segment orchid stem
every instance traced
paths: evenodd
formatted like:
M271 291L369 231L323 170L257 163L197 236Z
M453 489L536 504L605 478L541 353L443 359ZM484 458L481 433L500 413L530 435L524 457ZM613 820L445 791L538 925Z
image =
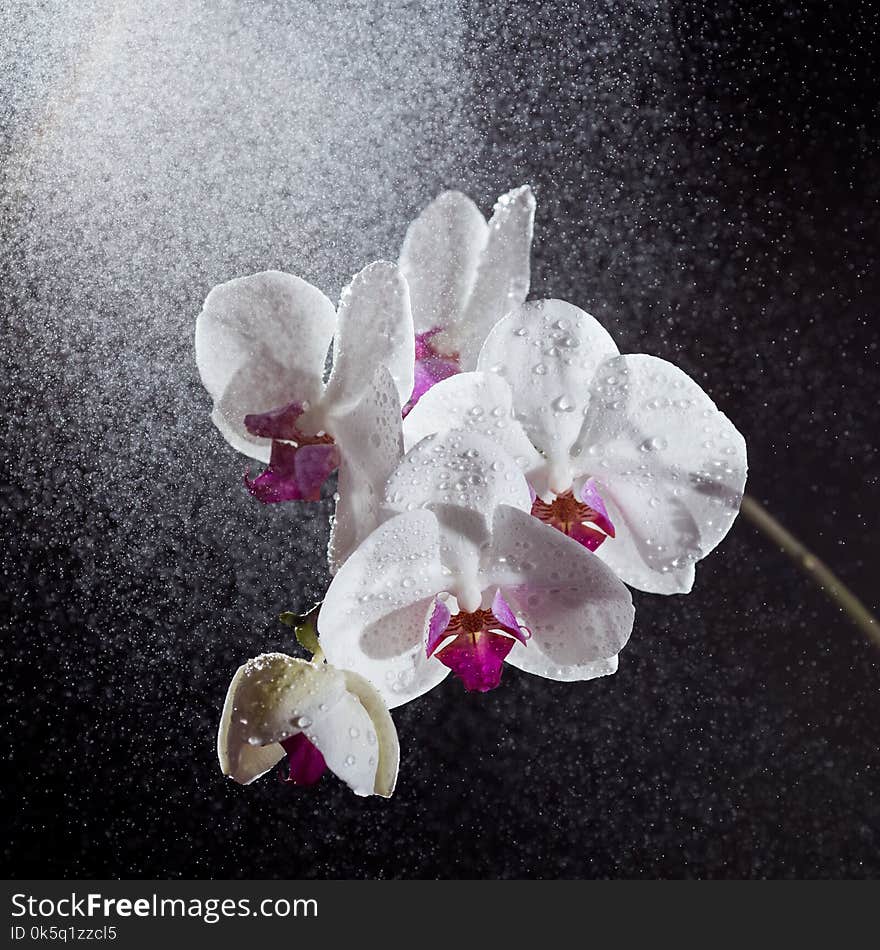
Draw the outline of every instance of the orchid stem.
M855 594L815 555L770 514L764 506L753 497L747 494L743 497L741 511L756 528L782 549L820 589L826 593L850 619L876 646L880 647L880 623Z

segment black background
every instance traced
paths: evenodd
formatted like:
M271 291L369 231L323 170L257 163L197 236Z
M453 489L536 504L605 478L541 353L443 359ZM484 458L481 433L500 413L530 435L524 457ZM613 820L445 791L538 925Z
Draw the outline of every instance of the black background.
M296 568L324 544L328 509L257 509L240 490L241 461L216 436L188 349L190 322L210 283L157 306L180 311L181 363L149 367L177 383L102 392L88 368L113 356L81 339L44 339L18 316L52 306L16 233L27 226L27 202L5 206L4 481L3 611L5 616L3 733L7 742L4 872L20 877L864 877L880 872L880 707L878 651L778 552L741 519L720 549L699 566L693 594L668 598L637 594L636 628L616 676L583 686L552 683L508 669L500 690L469 696L453 681L395 713L404 754L398 792L390 802L359 800L331 777L306 794L266 778L246 789L222 780L212 746L225 687L238 662L265 649L292 649L274 615L319 597L325 577ZM469 6L466 51L475 80L467 102L481 147L455 180L421 182L411 213L442 186L462 186L487 210L495 194L530 180L538 197L533 293L571 299L600 317L626 351L644 350L674 360L698 379L745 434L750 454L750 489L877 610L878 461L877 448L878 155L877 16L871 4L491 4ZM125 455L123 492L104 454L83 451L91 439Z

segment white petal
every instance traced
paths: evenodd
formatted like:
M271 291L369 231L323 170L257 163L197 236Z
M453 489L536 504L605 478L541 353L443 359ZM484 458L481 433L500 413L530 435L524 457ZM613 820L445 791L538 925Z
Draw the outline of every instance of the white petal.
M530 284L530 256L535 210L535 200L529 186L525 185L510 191L499 198L489 223L488 239L481 255L475 279L459 328L456 332L461 368L466 371L475 369L482 344L493 325L507 313L521 305L528 295Z
M264 412L294 402L313 402L321 395L323 368L335 324L335 311L329 300L313 286L295 276L271 271L229 281L212 289L196 322L195 342L196 360L203 384L215 402L212 419L225 438L235 449L267 463L271 441L251 436L244 427L244 415Z
M612 338L591 315L559 299L529 302L496 324L483 345L478 364L479 370L499 373L511 386L515 412L532 444L547 458L551 489L558 494L571 486L570 451L578 436L590 399L590 387L597 368L603 360L618 353Z
M309 740L321 753L329 770L339 777L360 797L376 793L377 776L379 757L376 745L370 743L369 736L373 729L373 721L356 695L346 691L339 701L318 717L310 727L303 730Z
M515 460L528 477L542 468L543 460L528 438L519 422L513 418L512 391L506 381L494 373L470 372L455 375L433 386L419 401L404 420L404 439L407 450L429 435L455 429L473 431L494 441Z
M418 510L399 515L381 525L366 538L341 567L331 583L318 616L320 642L327 658L333 664L365 676L378 690L390 708L414 698L436 685L448 672L439 662L425 657L425 637L436 594L444 589L442 568L439 557L439 528L436 517L430 511Z
M388 370L381 364L376 371L368 389L356 405L328 420L340 457L337 504L332 528L329 552L331 571L335 572L360 542L377 526L387 480L403 456L402 423L397 391Z
M218 754L223 773L246 785L273 767L285 754L280 741L301 732L323 754L327 767L360 795L378 794L388 798L393 790L400 755L395 727L378 694L360 678L326 664L317 664L278 653L258 655L239 668L229 688L218 734Z
M530 641L527 646L517 641L505 661L527 673L562 682L586 681L615 674L619 664L618 655L590 663L562 666L550 655L541 651L539 643Z
M402 273L394 263L378 260L361 270L343 291L340 300L336 333L333 342L333 364L325 395L325 403L335 411L340 407L351 406L362 398L378 365L387 367L397 388L399 407L407 402L413 390L415 343L409 291Z
M250 660L239 668L230 684L223 709L218 737L218 755L223 773L241 784L248 784L273 767L286 754L278 741L310 728L323 714L322 706L329 710L345 696L345 681L342 673L326 665L317 665L278 653L262 655Z
M608 664L628 641L633 625L634 611L630 593L607 566L578 543L533 517L513 508L501 507L496 514L491 553L487 552L483 568L486 581L498 585L514 611L531 631L531 638L525 648L510 653L509 662L552 679L565 680L587 679L613 671Z
M408 228L401 251L399 265L409 285L416 331L421 333L439 327L448 328L460 322L468 296L473 286L479 256L488 238L488 227L483 216L471 200L459 192L446 191L430 203Z
M593 475L615 525L617 538L605 541L596 553L628 584L642 590L661 593L688 592L693 582L693 563L709 553L725 536L739 510L747 471L745 442L739 432L702 389L680 369L661 359L641 354L616 357L602 365L594 385L594 397L580 438L582 475Z
M501 446L484 436L470 430L451 430L426 437L410 450L387 481L386 497L389 508L398 512L422 508L440 509L453 508L464 509L479 516L480 533L485 540L491 532L495 509L500 504L510 505L529 512L532 504L528 485L517 463Z
M398 735L388 709L377 690L364 677L347 670L344 675L348 691L356 696L371 719L372 727L366 734L368 747L373 747L378 759L375 781L374 793L383 797L391 797L395 788L399 767L400 752Z

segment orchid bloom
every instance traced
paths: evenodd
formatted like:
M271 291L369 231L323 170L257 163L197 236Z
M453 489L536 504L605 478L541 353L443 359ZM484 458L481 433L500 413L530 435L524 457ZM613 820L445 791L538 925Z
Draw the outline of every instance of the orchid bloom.
M336 567L374 525L380 489L402 454L400 411L413 389L414 334L407 285L396 264L378 261L361 270L342 293L338 312L319 290L296 276L269 271L223 283L210 291L196 325L196 357L201 379L215 402L211 418L229 445L269 467L254 479L244 477L249 491L263 503L319 499L322 483L339 467L339 494L331 546L331 561ZM332 368L326 386L322 380L330 341L334 349Z
M525 301L530 285L530 256L535 206L531 189L526 184L499 197L488 224L476 205L467 196L455 191L443 192L423 210L407 229L398 263L409 285L416 336L415 386L406 413L433 384L458 372L474 369L483 339L498 319Z
M288 782L305 786L314 785L328 768L360 796L377 795L388 798L394 792L399 762L399 745L396 729L381 696L367 680L354 673L274 652L251 659L238 669L228 689L216 744L222 773L240 784L249 784L273 768L286 754L288 758Z
M694 580L694 564L722 541L738 513L747 472L744 438L695 381L666 360L642 354L621 355L609 334L591 315L561 300L529 302L501 319L487 337L479 355L476 372L458 375L435 386L404 421L405 445L412 445L432 433L465 428L496 439L519 463L535 493L533 514L593 551L628 585L645 591L666 594L690 591Z
M369 535L334 576L318 615L320 644L330 662L359 672L373 683L391 708L415 698L441 682L451 668L469 690L486 691L499 683L503 661L551 680L584 680L615 672L618 654L631 634L634 613L629 591L600 560L576 542L530 516L531 492L516 462L497 444L474 432L454 431L424 439L405 456L388 481L385 496L388 519Z

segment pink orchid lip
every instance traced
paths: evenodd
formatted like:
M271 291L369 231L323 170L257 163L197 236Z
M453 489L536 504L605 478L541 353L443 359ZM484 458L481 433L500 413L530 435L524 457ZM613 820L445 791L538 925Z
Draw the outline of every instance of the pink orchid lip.
M280 741L280 743L287 753L288 776L280 775L282 781L304 787L314 786L324 773L327 767L323 755L303 733L301 732Z
M615 538L615 529L593 478L589 478L584 484L577 499L571 490L559 495L549 504L536 497L533 499L532 514L543 522L559 530L591 551L595 551L608 537Z
M504 661L517 640L525 645L531 633L518 623L512 610L499 590L495 594L491 610L482 609L472 612L462 612L452 615L444 602L437 600L430 620L426 648L427 656L435 655L437 659L452 670L468 691L486 692L499 686ZM437 648L445 641L449 641L441 650Z
M290 441L301 444L303 439L297 428L296 423L300 415L306 410L302 403L294 402L262 413L245 415L244 425L251 434L258 437Z
M430 330L417 334L415 340L415 367L414 388L410 399L404 407L402 414L405 418L421 397L435 384L460 372L460 367L458 354L441 354L431 343L432 338L442 331L442 327L435 327Z
M299 403L292 403L263 413L245 416L245 426L252 435L272 439L269 466L254 479L250 479L249 470L245 473L244 482L248 491L262 503L267 504L301 500L316 501L320 499L321 486L339 465L338 452L330 435L307 436L300 432L296 424L306 407Z

